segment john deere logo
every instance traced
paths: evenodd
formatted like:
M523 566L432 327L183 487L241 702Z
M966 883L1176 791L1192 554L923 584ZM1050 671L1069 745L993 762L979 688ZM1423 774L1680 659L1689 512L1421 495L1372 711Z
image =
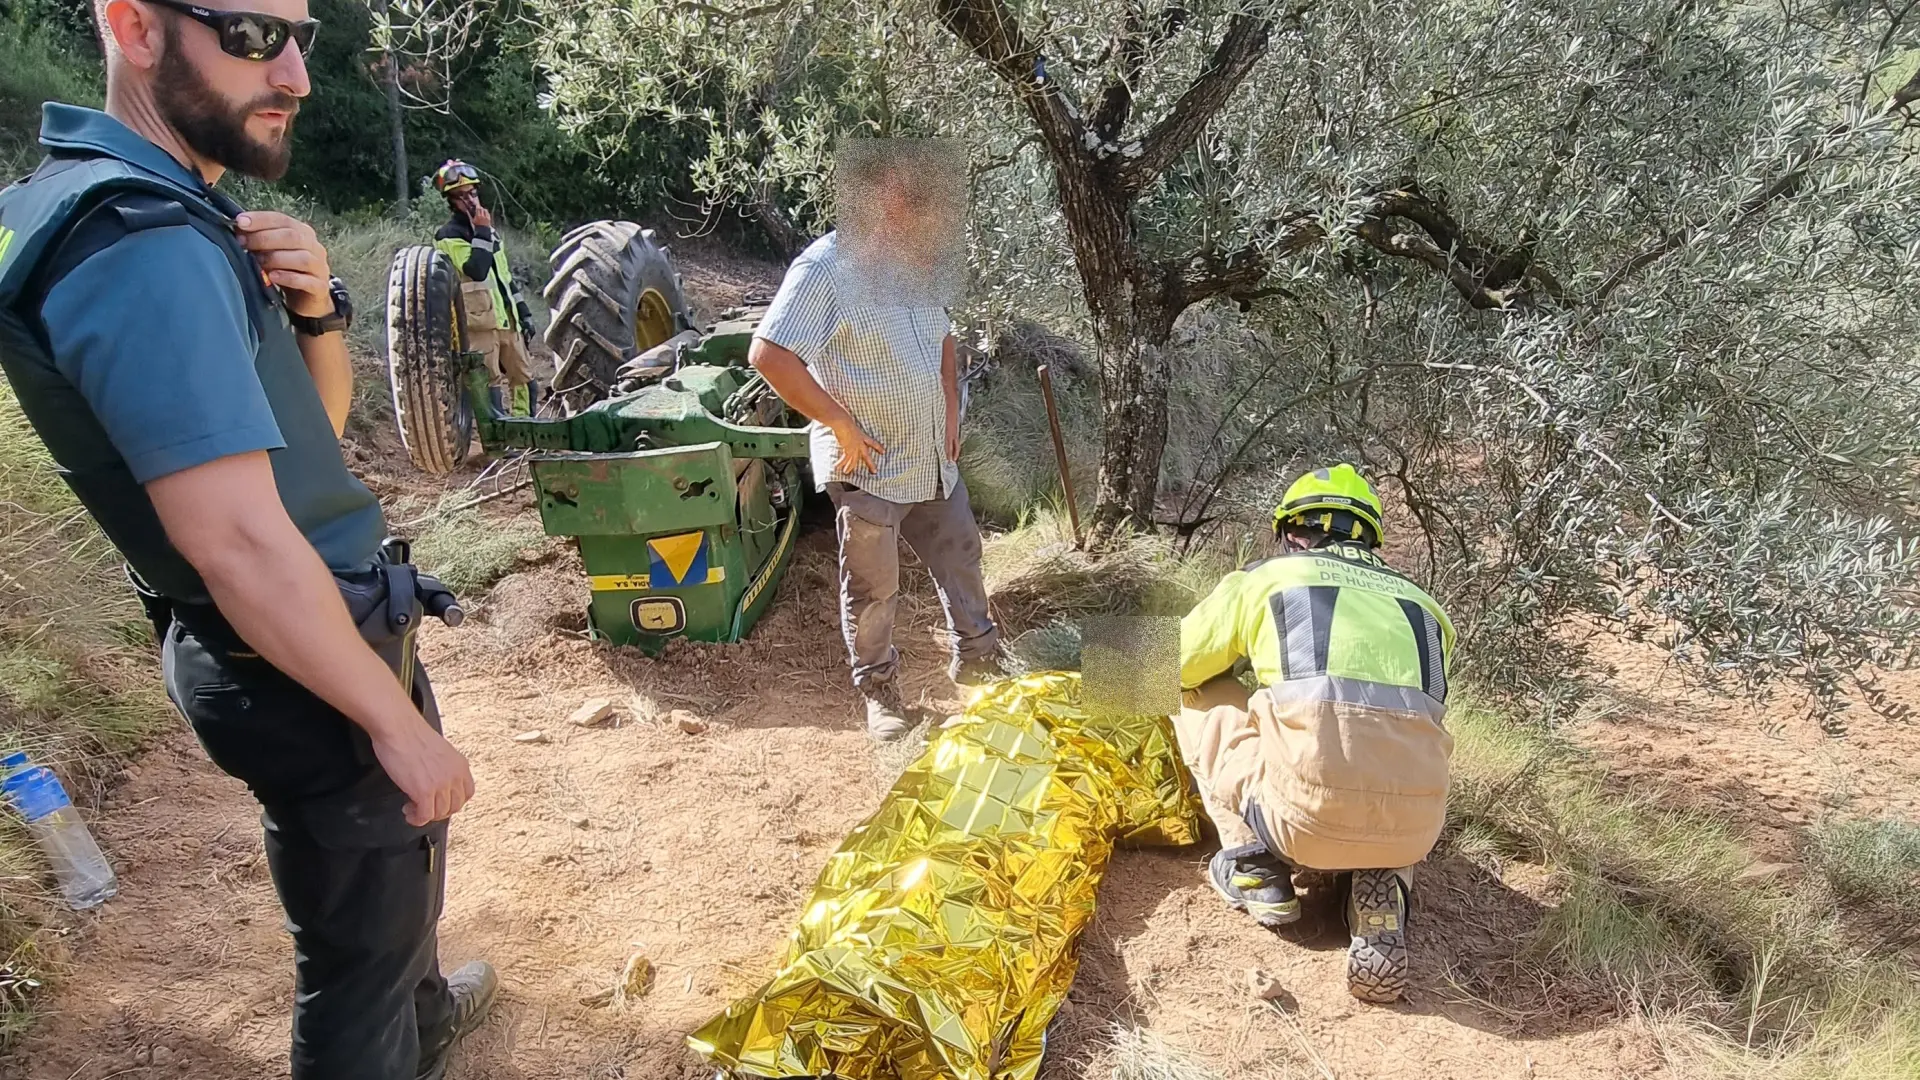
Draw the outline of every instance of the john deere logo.
M636 629L649 634L670 634L680 632L685 626L685 613L683 604L678 597L666 596L641 598L633 601L630 609L631 619Z
M15 231L0 225L0 265L4 265L10 248L15 236Z

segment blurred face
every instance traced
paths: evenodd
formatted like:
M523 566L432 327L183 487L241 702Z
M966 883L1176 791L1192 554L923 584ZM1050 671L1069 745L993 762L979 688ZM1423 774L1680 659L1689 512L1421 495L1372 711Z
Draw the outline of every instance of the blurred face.
M874 223L876 234L886 252L914 267L927 270L951 255L958 236L959 225L957 207L944 192L930 190L915 183L910 175L895 172L874 193L879 220Z
M284 176L290 162L292 126L302 100L310 91L310 81L300 49L290 44L271 60L253 61L223 53L215 31L179 13L149 6L163 25L164 47L153 70L154 99L159 112L195 153L241 174L272 181ZM307 17L307 0L233 0L233 10L254 11L296 21Z

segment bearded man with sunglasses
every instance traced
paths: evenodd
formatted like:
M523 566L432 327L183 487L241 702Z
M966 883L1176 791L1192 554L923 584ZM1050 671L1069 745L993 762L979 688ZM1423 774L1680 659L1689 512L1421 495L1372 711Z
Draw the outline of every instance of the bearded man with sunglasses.
M96 14L107 59L106 112L47 103L41 137L49 155L31 177L0 192L0 367L70 486L123 554L161 637L168 690L215 763L247 784L262 805L267 859L296 946L291 1071L296 1080L410 1080L443 1077L452 1043L484 1016L498 979L483 962L440 976L435 935L444 891L446 820L473 795L468 762L442 735L426 674L404 649L392 666L368 645L342 597L341 584L379 567L385 525L377 499L346 469L338 444L353 390L344 330L352 312L312 227L280 213L244 210L211 186L230 170L272 181L288 168L291 126L310 85L303 57L317 30L302 0L257 0L260 11L219 11L176 0L96 0Z

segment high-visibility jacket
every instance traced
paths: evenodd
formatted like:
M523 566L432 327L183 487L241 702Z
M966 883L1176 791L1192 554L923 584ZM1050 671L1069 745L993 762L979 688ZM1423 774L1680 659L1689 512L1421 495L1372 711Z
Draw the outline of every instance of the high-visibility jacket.
M1272 688L1326 678L1340 684L1327 690L1366 703L1401 705L1416 691L1430 700L1436 713L1445 707L1448 667L1456 631L1441 606L1421 588L1389 568L1379 557L1360 545L1338 544L1269 559L1229 575L1182 622L1182 688L1195 688L1247 659L1262 686Z
M504 240L494 229L473 226L464 215L456 212L437 232L434 247L448 257L462 274L472 281L493 280L501 326L520 333L525 327L524 303L510 267Z
M1182 687L1190 691L1248 661L1262 686L1246 715L1259 736L1240 757L1218 761L1215 781L1231 788L1242 801L1230 810L1245 817L1268 847L1297 864L1320 869L1392 868L1420 861L1444 827L1451 738L1443 726L1455 629L1438 602L1361 545L1339 544L1273 558L1229 575L1182 621Z

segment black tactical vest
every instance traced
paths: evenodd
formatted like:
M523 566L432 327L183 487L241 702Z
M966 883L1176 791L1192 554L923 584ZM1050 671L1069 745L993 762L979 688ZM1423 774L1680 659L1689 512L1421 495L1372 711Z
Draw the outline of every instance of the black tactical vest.
M60 151L47 158L29 178L0 191L0 367L11 384L23 411L51 453L61 475L139 576L155 591L177 602L209 602L199 575L169 543L151 503L79 391L54 365L39 308L52 285L85 259L135 231L189 225L225 252L239 282L256 339L255 368L286 447L268 452L281 498L295 524L337 570L353 569L371 560L385 531L377 500L346 468L334 432L301 354L279 291L269 283L231 228L240 207L210 188L192 193L131 163L107 155ZM142 297L123 294L99 296L100 304L140 304Z

